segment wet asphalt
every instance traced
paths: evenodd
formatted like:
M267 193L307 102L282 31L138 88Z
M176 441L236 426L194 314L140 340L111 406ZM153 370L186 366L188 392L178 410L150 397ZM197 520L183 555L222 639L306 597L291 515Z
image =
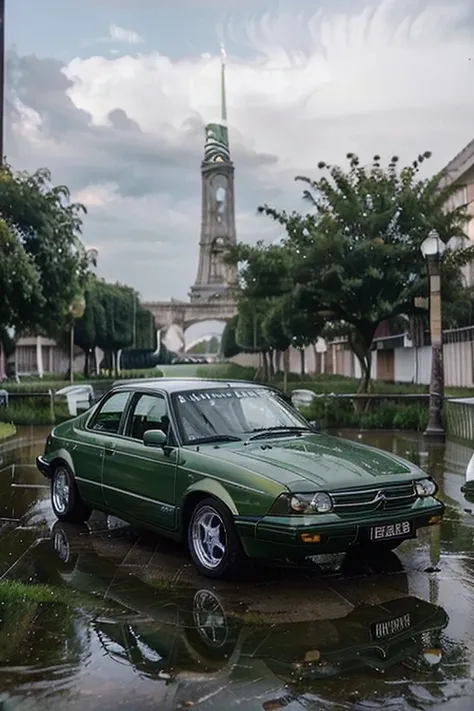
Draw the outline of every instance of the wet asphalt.
M265 711L311 709L360 709L472 711L474 704L474 508L465 501L460 490L472 449L454 442L428 448L418 435L383 433L343 433L413 460L435 476L447 508L444 524L426 531L381 560L357 556L329 556L299 567L282 564L261 567L240 584L210 581L196 573L183 547L149 534L135 531L119 520L95 513L87 527L58 524L52 514L46 480L35 470L34 457L42 451L47 429L23 428L16 438L0 446L0 711L116 710L139 711L195 708L204 711Z

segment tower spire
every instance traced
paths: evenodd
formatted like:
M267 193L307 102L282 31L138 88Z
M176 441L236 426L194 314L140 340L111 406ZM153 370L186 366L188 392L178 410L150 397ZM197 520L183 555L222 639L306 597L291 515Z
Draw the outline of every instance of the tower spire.
M221 44L221 119L223 124L226 125L227 123L227 115L226 92L225 74L226 66L226 54L225 49L223 44Z

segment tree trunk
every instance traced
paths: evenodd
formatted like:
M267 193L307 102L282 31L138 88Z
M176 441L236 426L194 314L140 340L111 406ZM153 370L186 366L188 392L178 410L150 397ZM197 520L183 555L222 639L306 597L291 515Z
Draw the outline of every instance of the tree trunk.
M306 373L305 353L305 349L301 347L300 352L300 371L303 379Z
M314 359L314 373L317 374L322 373L322 361L320 357L322 355L317 352L316 345L315 343L312 344Z
M93 349L89 348L85 350L84 372L84 376L88 379L91 375L91 366L93 354Z
M285 352L283 354L283 363L284 375L283 386L284 392L287 392L288 379L290 360L290 352L288 347Z
M282 362L281 364L282 358L282 352L278 350L276 351L275 352L275 367L276 373L278 373L282 371Z
M367 334L363 334L357 331L350 332L348 338L351 349L357 358L361 369L361 378L357 392L359 394L368 394L371 390L371 375L372 353L371 348L374 329L371 338L367 338ZM356 412L360 412L367 411L370 404L369 400L361 399L355 402L355 408Z
M275 371L274 368L274 352L271 348L268 352L268 378L270 382L273 379Z
M262 351L262 355L263 373L263 379L265 383L266 381L267 383L269 374L268 363L267 353L266 351Z

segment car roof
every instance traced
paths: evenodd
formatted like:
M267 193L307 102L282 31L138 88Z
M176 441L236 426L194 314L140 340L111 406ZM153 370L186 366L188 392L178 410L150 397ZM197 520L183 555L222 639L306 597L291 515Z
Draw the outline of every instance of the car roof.
M272 388L254 381L226 380L223 379L219 380L199 378L174 378L160 377L158 378L144 378L116 381L112 387L114 391L124 389L128 390L132 389L160 390L170 393L188 391L199 389L209 389L236 388L242 387L249 388L266 388L272 390Z

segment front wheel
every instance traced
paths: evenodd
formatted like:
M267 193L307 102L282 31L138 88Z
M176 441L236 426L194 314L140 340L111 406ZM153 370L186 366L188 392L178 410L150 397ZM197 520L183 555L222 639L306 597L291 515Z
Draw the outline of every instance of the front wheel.
M72 473L66 464L59 464L54 470L51 483L51 499L53 511L58 520L71 523L85 523L89 518L92 512L90 508L86 506L81 497Z
M188 529L188 545L191 557L198 570L206 576L212 578L232 577L238 573L242 573L247 566L248 562L238 537L230 511L218 500L211 498L206 498L198 503L192 514Z

